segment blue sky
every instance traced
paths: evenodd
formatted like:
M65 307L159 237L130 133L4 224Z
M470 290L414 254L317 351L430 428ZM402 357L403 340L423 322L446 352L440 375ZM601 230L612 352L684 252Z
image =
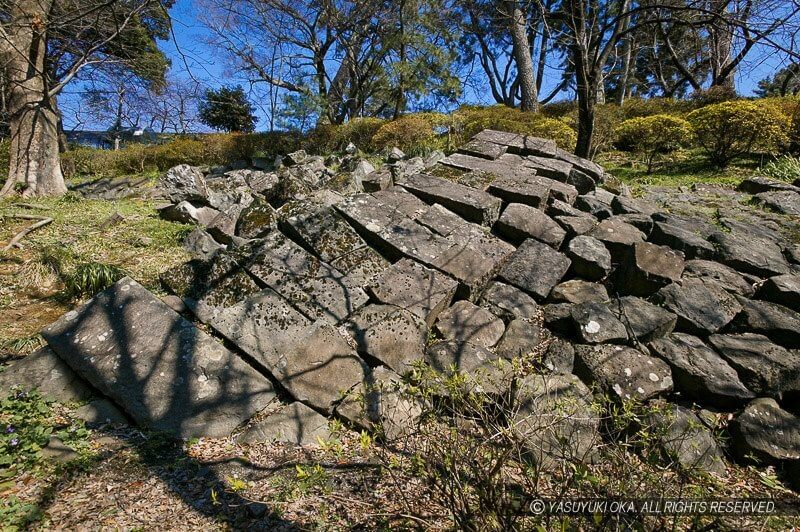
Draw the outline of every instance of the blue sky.
M174 39L159 43L172 62L172 74L181 77L191 77L210 87L240 83L245 80L238 80L214 46L207 42L212 37L208 31L203 28L197 17L198 9L195 0L177 0L171 11ZM785 59L780 55L763 49L752 53L747 62L737 71L737 90L744 95L751 95L756 88L758 81L773 73L785 63ZM465 87L464 95L468 103L493 103L487 89ZM75 104L80 97L82 90L81 85L73 84L61 98L63 108ZM559 72L554 69L550 71L552 81L545 80L543 93L547 94L558 81ZM258 102L255 101L259 123L263 127L267 124L266 115L263 109L258 109ZM75 121L65 112L65 127L70 128ZM555 99L563 99L568 96L564 94Z

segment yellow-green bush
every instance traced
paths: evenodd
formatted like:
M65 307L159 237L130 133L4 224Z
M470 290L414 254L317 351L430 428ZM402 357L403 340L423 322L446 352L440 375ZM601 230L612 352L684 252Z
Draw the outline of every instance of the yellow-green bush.
M492 129L527 135L549 138L554 139L559 147L570 150L574 148L577 138L575 131L564 121L546 117L538 113L525 112L504 106L499 105L488 107L463 107L456 112L458 125L457 131L458 137L456 144L463 142L484 129Z
M369 118L355 118L338 127L336 146L337 149L343 149L351 142L358 148L365 152L371 152L376 148L373 144L373 140L379 130L388 122L384 119L367 117Z
M670 98L629 98L621 105L622 116L626 119L650 116L655 115L667 115L684 116L696 108L696 106L693 102L685 100L678 100Z
M417 154L425 152L431 148L435 139L435 134L431 123L423 117L416 115L408 115L387 123L380 127L372 139L372 144L376 150L382 150L397 147L409 154Z
M785 115L789 124L786 133L788 138L789 150L796 153L800 150L800 97L796 96L785 96L781 97L772 97L756 100L761 105L771 107Z
M786 132L789 127L789 119L774 107L753 102L740 100L711 105L695 110L687 116L697 138L699 145L703 147L712 163L722 168L728 165L735 158L749 153L755 149L777 152L789 141Z
M660 153L667 153L675 150L683 146L688 146L692 140L692 129L690 124L684 119L666 114L659 114L650 116L629 119L620 124L616 130L618 144L643 154L647 160L647 173L651 172L655 156Z

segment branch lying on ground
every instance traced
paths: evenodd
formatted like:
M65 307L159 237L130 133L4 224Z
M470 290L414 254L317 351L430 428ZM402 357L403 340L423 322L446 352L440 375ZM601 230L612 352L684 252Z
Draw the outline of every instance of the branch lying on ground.
M19 244L22 239L30 233L53 222L54 218L40 216L21 214L13 214L4 216L2 218L14 218L30 220L38 220L37 222L18 232L2 250L3 252L8 251L14 247L21 247Z

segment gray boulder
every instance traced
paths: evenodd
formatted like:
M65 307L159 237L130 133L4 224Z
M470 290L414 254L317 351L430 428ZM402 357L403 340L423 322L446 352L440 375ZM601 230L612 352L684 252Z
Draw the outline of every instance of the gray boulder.
M578 279L574 279L558 284L551 292L550 299L554 302L563 302L576 304L590 301L605 302L610 300L606 288L602 284L589 282Z
M671 392L673 388L672 374L668 365L660 359L647 355L636 349L621 346L607 345L596 346L576 345L575 372L585 383L596 383L609 392L613 392L621 399L630 399L645 400Z
M699 402L725 408L734 407L756 396L745 387L734 368L729 365L717 352L710 348L700 338L682 333L675 333L667 337L654 340L648 345L652 352L667 362L671 368L676 390Z
M796 275L786 274L787 275L776 276L769 279L760 286L756 294L756 297L773 303L780 304L800 313L800 275Z
M422 359L428 332L424 321L409 311L401 308L388 305L368 305L358 310L345 324L346 329L356 342L358 351L375 358L401 375L410 370L413 363Z
M276 397L269 380L217 341L177 314L133 280L125 277L78 309L69 312L42 332L48 343L74 370L122 408L142 427L169 432L184 438L206 436L222 438Z
M277 228L277 214L274 208L267 201L259 199L255 199L249 206L242 211L236 224L235 234L243 239L251 239L260 238Z
M503 322L489 311L468 301L458 301L445 311L440 314L436 326L437 330L441 333L444 338L459 343L471 343L482 347L489 348L497 344L506 329Z
M309 445L318 444L320 439L327 440L330 435L328 419L318 413L302 403L294 402L280 407L257 421L251 422L235 440L240 444L252 444L276 441L298 445Z
M782 409L775 400L767 398L760 398L751 402L740 415L735 418L730 429L733 450L737 456L743 459L753 458L768 463L779 463L787 461L797 462L800 458L800 418Z
M582 304L572 305L571 314L575 327L582 342L590 344L624 342L629 338L625 326L611 311L607 305L601 302L587 302Z
M677 329L684 332L701 335L713 334L727 325L742 310L742 305L731 295L713 282L705 282L695 279L686 279L678 283L674 283L661 289L655 296L657 302L661 303L665 308L678 316Z
M633 295L642 296L650 296L661 288L680 279L684 268L684 261L682 253L665 246L660 246L647 242L635 242L622 261L620 268L620 280L618 284L623 291Z
M567 272L571 262L566 256L554 250L550 246L532 239L528 239L510 256L499 272L499 278L531 294L536 298L544 299Z
M740 331L750 331L762 334L768 337L773 341L787 348L800 348L800 313L778 304L765 301L747 299L741 296L736 296L743 308L733 321L733 327Z
M499 282L492 282L483 293L481 297L481 303L497 316L510 321L517 317L525 319L533 319L538 317L540 313L539 306L533 298L524 292L512 286Z
M89 384L73 371L50 347L44 346L8 366L0 374L0 398L12 393L16 389L23 392L37 391L45 397L63 403L78 402L86 400L92 396L93 392Z
M696 233L680 227L661 222L655 222L652 230L649 235L649 240L656 244L665 245L682 252L687 259L701 259L712 258L715 253L715 249L713 245Z
M595 450L600 441L599 429L599 417L592 407L593 398L590 390L575 375L557 375L531 375L522 380L519 385L518 407L511 422L514 433L522 440L526 451L526 457L544 469L554 468L564 463L589 463L593 461Z
M756 204L762 205L772 210L782 214L791 215L800 215L800 191L770 191L756 194L753 199Z
M600 280L606 277L611 271L611 254L602 242L590 236L576 236L569 243L566 251L567 255L572 262L572 269L575 274L588 280Z
M743 383L751 390L760 396L780 397L783 393L800 391L800 353L789 351L772 343L766 336L750 333L739 334L713 335L709 338L709 342L738 373Z
M173 203L179 203L183 201L207 202L209 191L202 172L197 168L185 164L181 164L170 169L160 179L157 186L161 191L163 195Z
M527 357L541 348L544 337L541 329L538 324L529 320L519 318L510 322L495 350L497 354L506 359L512 359L518 357Z
M612 314L620 320L626 328L629 338L634 344L647 342L651 340L665 336L674 330L677 319L676 315L643 299L632 296L626 296L612 301L609 304Z
M518 203L508 205L494 226L495 230L501 235L513 243L518 244L529 238L534 238L558 249L567 233L552 219L539 209Z
M648 428L658 443L668 463L673 464L684 470L709 472L719 475L725 475L726 469L722 452L713 435L696 414L690 410L678 405L666 404L664 408L651 413L648 417Z
M639 229L618 219L602 220L588 235L600 240L609 250L613 260L618 261L622 259L629 254L634 244L644 242L646 237Z
M183 239L182 247L194 257L204 261L211 260L217 253L226 249L226 246L217 242L212 236L200 228L196 228Z
M709 239L716 245L717 251L716 256L717 260L739 271L763 277L767 277L789 273L789 267L779 246L771 240L753 235L736 232L718 232L711 235Z
M722 288L732 293L739 294L750 298L754 293L753 286L741 275L734 269L714 261L704 260L690 260L685 263L684 271L682 275L683 279L692 278L712 281L717 284Z

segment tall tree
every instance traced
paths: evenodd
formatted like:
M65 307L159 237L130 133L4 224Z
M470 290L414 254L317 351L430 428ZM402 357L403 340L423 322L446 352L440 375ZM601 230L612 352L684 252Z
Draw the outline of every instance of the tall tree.
M11 138L9 175L0 195L12 194L19 186L24 196L55 195L66 192L59 156L59 114L56 98L68 83L95 68L110 64L128 69L150 79L164 76L168 63L153 40L168 37L169 19L166 10L172 0L0 0L0 53L7 67L9 98L9 126Z
M520 91L520 110L525 111L536 111L538 107L538 95L530 43L528 37L528 18L519 0L506 0L506 16L508 17L515 61Z
M254 131L258 118L254 116L254 108L247 98L242 86L235 87L223 87L217 90L211 89L207 90L204 98L199 107L199 118L205 124L214 129L229 132L250 132Z

